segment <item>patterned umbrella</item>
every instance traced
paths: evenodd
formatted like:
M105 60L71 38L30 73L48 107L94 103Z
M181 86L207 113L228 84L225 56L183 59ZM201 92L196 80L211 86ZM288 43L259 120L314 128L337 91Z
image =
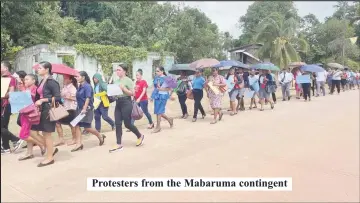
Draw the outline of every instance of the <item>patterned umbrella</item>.
M341 64L335 63L328 63L327 66L329 66L331 68L344 69L344 68Z
M201 69L205 68L212 67L220 63L218 60L209 58L204 58L206 59L201 59L194 62L190 64L190 68L195 69Z
M276 71L280 71L280 68L273 64L268 62L263 62L265 63L259 63L252 66L249 68L256 69L265 70Z
M307 64L303 62L292 62L288 65L291 67L297 67L302 66Z
M167 75L164 79L164 83L162 85L163 88L176 88L177 86L177 81L174 77L168 76Z

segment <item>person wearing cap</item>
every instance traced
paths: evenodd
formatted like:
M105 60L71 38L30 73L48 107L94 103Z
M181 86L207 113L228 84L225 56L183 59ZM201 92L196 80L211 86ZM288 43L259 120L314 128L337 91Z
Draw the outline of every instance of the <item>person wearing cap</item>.
M290 73L289 69L285 68L282 70L283 71L279 73L278 78L279 83L281 86L283 100L282 101L290 100L290 85L293 80L293 75L294 74Z

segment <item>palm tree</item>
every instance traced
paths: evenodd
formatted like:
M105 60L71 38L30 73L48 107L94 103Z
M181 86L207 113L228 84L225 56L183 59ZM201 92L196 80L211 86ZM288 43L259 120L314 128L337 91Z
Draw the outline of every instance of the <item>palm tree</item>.
M286 19L278 13L274 13L262 21L259 25L257 29L257 34L255 37L255 41L263 44L263 46L259 49L258 54L261 59L270 58L270 60L281 68L287 67L290 62L295 62L300 61L300 57L298 52L306 53L308 49L308 43L304 39L296 37L297 22L292 18Z

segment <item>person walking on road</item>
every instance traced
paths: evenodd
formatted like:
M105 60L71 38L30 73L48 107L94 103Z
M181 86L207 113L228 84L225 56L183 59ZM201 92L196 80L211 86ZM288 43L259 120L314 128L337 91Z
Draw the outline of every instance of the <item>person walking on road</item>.
M293 75L289 70L289 69L284 68L282 72L280 74L279 72L278 80L281 86L283 100L282 101L290 100L291 97L290 92L290 87L291 83L293 80Z
M333 94L335 89L335 86L339 95L340 94L340 90L341 80L342 71L338 70L340 69L335 69L332 73L332 77L330 94Z
M19 144L20 145L22 141L16 136L8 130L9 122L10 122L11 110L11 106L9 102L9 94L10 92L14 92L17 85L16 84L16 78L14 78L10 72L11 66L9 62L5 61L1 62L1 77L4 78L10 78L10 82L8 90L4 98L1 98L1 133L2 145L1 154L6 154L10 153L10 147L9 142L11 141L12 142L14 147L17 148Z
M203 119L205 118L206 114L201 103L201 101L203 97L203 90L205 83L206 80L205 79L202 75L202 70L198 69L197 68L194 79L192 81L192 91L194 99L194 113L193 117L192 122L196 122L197 120L198 109L199 110L200 110Z
M112 130L116 129L115 128L115 124L113 120L109 117L108 112L110 104L109 99L106 92L107 90L107 83L103 81L102 76L101 74L97 73L93 76L94 90L94 97L95 97L101 101L99 105L95 111L94 110L95 127L98 132L101 132L101 117L110 125Z
M323 95L324 97L326 93L325 92L325 81L327 77L327 72L325 71L321 72L317 72L316 75L316 96L317 98L320 94L320 90L321 90Z

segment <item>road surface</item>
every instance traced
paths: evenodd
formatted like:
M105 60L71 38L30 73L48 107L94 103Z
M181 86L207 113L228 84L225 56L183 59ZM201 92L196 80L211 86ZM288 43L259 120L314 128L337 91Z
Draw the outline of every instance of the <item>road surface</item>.
M226 114L221 122L210 126L210 114L205 120L199 119L197 123L192 123L190 117L186 120L176 120L173 130L163 123L163 131L158 134L152 134L146 129L142 129L146 137L144 145L139 148L135 147L135 136L129 132L124 135L124 150L109 155L108 150L115 142L114 132L108 132L105 146L99 147L97 139L87 135L83 152L70 153L70 147L61 146L54 165L42 168L35 167L41 160L38 148L35 152L36 158L22 162L16 161L20 154L2 155L1 160L1 202L90 202L198 202L234 202L245 201L302 202L306 201L359 202L359 90L353 90L336 95L316 98L306 103L301 100L293 100L289 102L279 102L272 111L268 105L263 113L257 110L242 112L232 117ZM285 177L292 177L293 185L293 192L86 192L86 177Z

